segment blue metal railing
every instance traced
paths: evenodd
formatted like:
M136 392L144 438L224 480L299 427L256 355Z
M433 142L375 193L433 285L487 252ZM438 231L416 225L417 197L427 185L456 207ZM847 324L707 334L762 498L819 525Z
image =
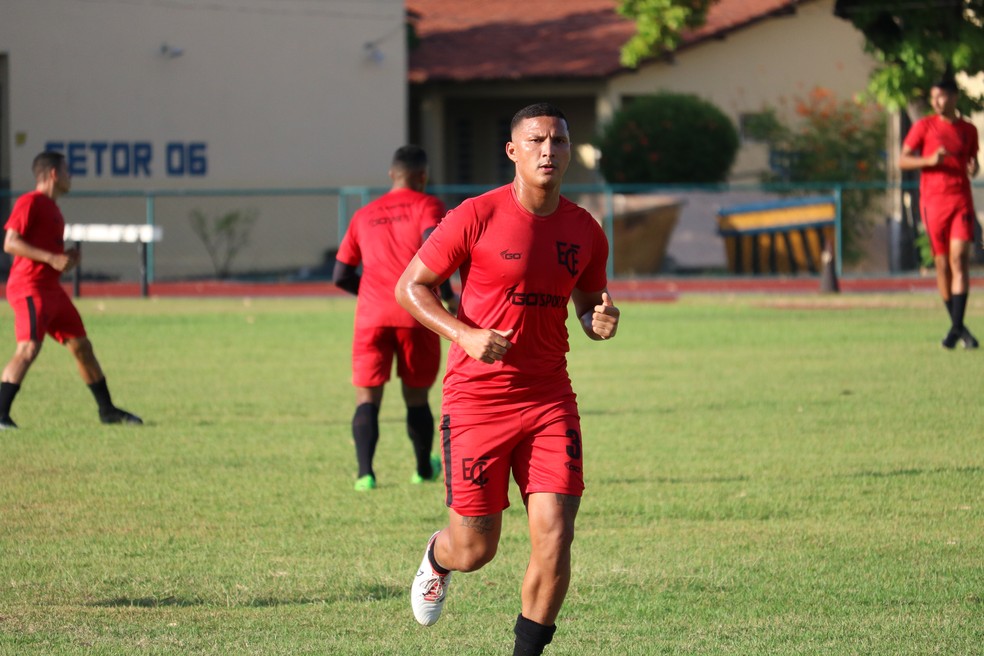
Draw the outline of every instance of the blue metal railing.
M615 216L615 194L678 194L704 192L760 192L764 194L791 195L801 193L832 195L836 200L835 236L836 240L836 269L839 276L842 272L842 195L845 190L862 189L886 191L918 188L916 184L891 185L883 183L866 183L845 182L841 183L709 184L566 184L563 189L564 195L600 194L603 200L602 223L612 248ZM141 198L145 200L146 224L156 225L157 199L191 197L296 197L309 196L338 198L338 241L342 239L352 213L358 208L387 191L390 187L372 186L344 186L309 188L253 188L106 190L77 190L72 192L72 198ZM485 192L499 185L430 185L428 192L447 197L467 197ZM148 244L148 279L153 282L155 265L153 244ZM0 189L0 198L18 196L25 191ZM614 277L614 259L610 256L608 264L609 277ZM976 182L973 187L980 188L984 183Z

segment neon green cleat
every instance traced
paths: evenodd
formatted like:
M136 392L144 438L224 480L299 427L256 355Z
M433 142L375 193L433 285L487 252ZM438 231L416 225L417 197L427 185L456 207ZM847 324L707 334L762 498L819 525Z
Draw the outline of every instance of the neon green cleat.
M377 488L375 476L368 474L357 479L354 488L357 491L369 491Z
M425 478L415 471L409 480L413 484L420 484L427 482L439 481L441 479L442 465L440 457L432 454L430 458L432 469L432 476L429 478Z

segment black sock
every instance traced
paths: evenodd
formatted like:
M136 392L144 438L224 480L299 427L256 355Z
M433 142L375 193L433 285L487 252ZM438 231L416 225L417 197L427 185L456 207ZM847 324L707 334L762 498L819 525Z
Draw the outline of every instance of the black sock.
M450 571L437 563L434 552L434 548L436 543L436 539L430 543L427 553L428 560L433 570L437 573L443 576L448 574Z
M430 459L434 434L434 420L429 405L407 407L407 417L406 421L408 435L412 443L416 461L417 475L429 480L434 474Z
M372 466L374 454L379 437L378 415L379 409L371 403L364 403L357 406L352 422L352 430L359 470L358 477L362 477L366 475L374 475Z
M10 412L14 399L20 388L19 384L8 382L2 382L0 385L0 417L9 418Z
M513 656L538 656L542 654L544 649L552 640L556 627L543 625L530 620L519 614L514 630L516 637Z
M947 310L948 315L951 319L952 324L953 307L952 298L943 300L945 306Z
M964 327L963 323L968 299L968 294L965 292L961 294L952 294L951 299L951 317L953 330L958 333L962 332Z
M106 413L114 409L110 394L105 377L99 381L89 384L88 387L94 396L98 406L100 413Z

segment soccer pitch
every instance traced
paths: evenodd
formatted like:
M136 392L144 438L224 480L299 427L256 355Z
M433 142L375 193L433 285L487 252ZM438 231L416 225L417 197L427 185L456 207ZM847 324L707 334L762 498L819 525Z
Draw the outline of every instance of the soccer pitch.
M984 352L942 351L944 309L934 294L877 296L688 296L675 303L623 303L619 336L610 342L590 343L572 323L570 366L582 413L587 488L578 520L572 585L547 654L894 655L984 654L984 411ZM0 654L509 654L527 550L524 512L514 487L497 559L477 573L455 575L441 622L429 629L417 626L409 609L409 586L428 536L446 521L441 485L410 485L412 458L397 383L386 388L376 466L380 487L372 493L353 492L355 466L350 434L353 395L348 378L353 303L350 299L236 300L82 299L79 306L117 402L146 419L145 427L103 426L67 352L48 339L13 407L19 430L0 433ZM984 334L984 297L972 295L967 324ZM0 309L0 352L13 350L12 314Z

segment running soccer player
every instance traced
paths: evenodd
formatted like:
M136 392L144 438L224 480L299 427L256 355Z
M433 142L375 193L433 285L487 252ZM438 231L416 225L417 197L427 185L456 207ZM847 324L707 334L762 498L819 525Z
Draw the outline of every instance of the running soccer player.
M375 489L377 484L373 461L379 437L378 413L382 402L384 385L389 379L395 355L407 412L406 427L415 454L416 468L411 478L412 484L436 480L440 473L440 458L432 455L435 422L427 399L440 367L441 349L439 337L423 327L396 302L393 293L395 283L414 254L445 213L445 207L439 199L424 192L428 175L427 155L419 146L407 145L396 150L389 171L393 186L387 193L363 207L354 214L337 253L333 279L338 287L357 296L352 355L353 383L356 393L356 409L351 423L359 471L354 488L359 492ZM456 302L451 286L446 282L441 289L442 296L453 309Z
M514 654L540 654L552 639L557 618L571 579L571 548L583 484L582 441L578 410L567 370L568 335L566 321L571 300L585 335L597 341L614 337L620 316L607 291L608 242L603 229L589 213L560 195L560 186L572 155L567 119L557 107L543 103L522 108L513 118L506 153L515 166L514 182L467 201L447 215L414 257L399 281L395 292L401 304L423 324L451 342L444 384L441 433L449 524L431 536L410 592L416 621L429 626L439 619L453 571L473 572L491 561L498 547L511 472L517 482L527 511L531 553L521 591L521 611L515 624ZM445 310L430 291L459 267L462 283L460 308L457 318Z
M946 76L931 87L929 100L935 114L920 119L912 126L904 141L899 162L901 170L920 170L920 213L930 239L934 259L938 289L951 320L950 329L942 341L943 348L953 349L960 340L967 349L977 349L978 341L964 324L969 290L969 256L974 237L975 214L970 179L978 173L978 132L974 125L957 115L956 106L959 92L954 77Z
M140 418L114 405L101 367L96 357L79 313L60 283L61 274L70 271L80 262L78 249L65 249L63 240L65 222L56 200L70 191L71 181L64 154L45 151L36 156L32 165L37 189L18 198L5 227L4 251L14 256L6 287L7 299L14 311L16 344L15 353L0 375L0 429L18 428L10 416L12 404L30 367L37 357L46 334L67 347L75 359L81 376L95 397L100 419L105 424L143 424Z

